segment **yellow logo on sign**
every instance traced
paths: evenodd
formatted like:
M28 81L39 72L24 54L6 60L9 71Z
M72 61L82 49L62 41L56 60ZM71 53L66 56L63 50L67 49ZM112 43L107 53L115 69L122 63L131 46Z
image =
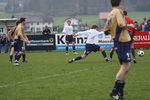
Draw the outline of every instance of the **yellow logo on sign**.
M49 42L52 43L54 42L54 39L53 38L49 38Z

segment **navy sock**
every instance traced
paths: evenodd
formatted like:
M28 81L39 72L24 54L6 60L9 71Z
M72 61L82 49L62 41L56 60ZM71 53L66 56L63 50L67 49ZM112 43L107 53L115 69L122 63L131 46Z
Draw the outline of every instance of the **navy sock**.
M125 81L123 80L117 80L115 83L114 87L112 91L114 93L120 93L123 97L123 90L125 85Z
M22 60L25 61L26 59L26 55L24 53L22 56Z
M114 52L114 51L113 49L110 53L110 58L112 59Z
M73 45L72 48L73 48L73 52L75 52L76 48L75 50L75 45Z
M79 60L83 59L81 58L83 57L79 56L73 59L74 61Z
M21 56L20 54L16 54L15 57L15 61L19 61L19 60Z
M13 58L13 55L11 55L9 56L10 60L11 62Z
M135 55L135 49L133 48L131 48L132 56L133 54L134 60L136 58Z
M66 53L68 53L69 48L70 47L66 46Z
M104 58L108 57L107 56L105 51L103 51L101 52Z

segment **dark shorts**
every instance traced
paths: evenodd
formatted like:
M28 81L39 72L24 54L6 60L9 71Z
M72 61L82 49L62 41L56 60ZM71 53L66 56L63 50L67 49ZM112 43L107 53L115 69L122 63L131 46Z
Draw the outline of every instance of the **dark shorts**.
M124 61L126 63L131 62L130 51L131 46L131 42L114 42L114 46L115 46L118 57L120 63L121 65Z
M86 44L85 49L84 55L88 55L92 52L95 52L99 51L100 47L100 46L93 44Z
M19 39L18 39L16 40L15 41L14 46L15 52L19 52L22 51L23 43L23 41Z
M75 42L75 38L71 35L67 35L66 38L66 43L69 44Z
M10 40L10 48L14 47L14 43L16 43L12 40Z

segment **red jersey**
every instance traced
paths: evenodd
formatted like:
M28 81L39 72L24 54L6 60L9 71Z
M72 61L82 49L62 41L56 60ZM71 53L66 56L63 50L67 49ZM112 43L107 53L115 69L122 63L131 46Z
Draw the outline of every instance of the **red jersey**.
M128 16L124 16L124 18L127 24L134 24L135 25L134 21L130 18ZM136 29L131 28L128 28L129 33L130 32L133 32L134 34L135 30Z

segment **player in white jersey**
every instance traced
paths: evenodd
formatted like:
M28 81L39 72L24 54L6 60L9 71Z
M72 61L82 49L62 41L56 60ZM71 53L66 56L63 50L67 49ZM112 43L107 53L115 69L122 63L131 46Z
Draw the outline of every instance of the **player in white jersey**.
M68 52L69 48L69 44L72 44L73 52L73 54L79 54L74 50L76 50L75 47L75 39L73 35L74 34L73 31L73 27L71 25L71 21L69 20L68 19L67 24L68 25L64 26L63 32L66 37L66 55L70 54Z
M104 57L106 62L107 62L111 61L108 59L104 48L99 46L95 44L95 41L94 41L96 37L100 34L104 34L104 32L101 32L97 31L98 27L97 25L92 25L91 29L86 31L80 32L77 33L76 36L79 35L86 35L87 37L86 45L84 54L81 56L79 56L71 60L70 59L68 63L72 63L72 62L86 58L92 51L95 52L100 51Z

